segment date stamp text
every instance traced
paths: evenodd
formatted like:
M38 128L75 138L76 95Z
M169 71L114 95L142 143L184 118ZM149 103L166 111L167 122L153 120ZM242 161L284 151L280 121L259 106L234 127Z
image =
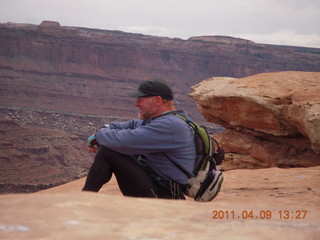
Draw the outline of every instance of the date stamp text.
M251 219L262 219L266 220L273 219L287 220L292 219L301 220L306 219L307 215L307 210L237 210L213 210L212 213L212 219L215 220L240 219L244 220Z

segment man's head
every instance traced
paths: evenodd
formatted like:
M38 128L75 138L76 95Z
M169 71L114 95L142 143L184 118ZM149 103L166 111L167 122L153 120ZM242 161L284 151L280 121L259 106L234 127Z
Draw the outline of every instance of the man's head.
M175 110L173 102L173 93L169 86L162 80L158 79L154 79L145 81L140 85L136 91L130 93L129 96L137 98L136 105L140 110L139 114L139 118L144 119L152 118L162 114L163 112Z

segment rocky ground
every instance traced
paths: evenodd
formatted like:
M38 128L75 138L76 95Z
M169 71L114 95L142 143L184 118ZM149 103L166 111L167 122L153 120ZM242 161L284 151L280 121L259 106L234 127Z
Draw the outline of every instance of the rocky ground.
M58 187L31 194L7 195L0 195L0 239L126 239L130 240L143 239L211 239L319 239L320 235L320 167L296 168L286 169L274 168L250 170L233 170L224 172L225 179L222 190L218 196L210 203L198 203L189 198L185 201L150 199L123 197L119 191L114 178L98 193L79 192L85 179L78 180Z
M0 154L0 193L8 193L33 192L59 185L75 180L86 175L87 171L91 164L92 157L86 151L85 142L80 140L77 136L60 131L42 128L21 126L12 121L0 117L0 145L1 149Z
M124 121L128 119L113 116L84 114L67 112L52 111L41 109L14 107L5 106L0 104L0 117L10 120L22 126L29 126L36 127L59 130L74 135L78 136L80 139L85 141L87 137L94 133L96 129L105 124L112 121Z

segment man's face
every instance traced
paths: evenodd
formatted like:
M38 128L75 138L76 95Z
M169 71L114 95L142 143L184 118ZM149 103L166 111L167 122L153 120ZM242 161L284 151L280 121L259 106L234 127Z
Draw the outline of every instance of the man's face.
M156 103L156 98L158 97L139 97L141 98L137 98L135 106L139 108L140 110L139 115L138 113L139 118L143 120L151 118L156 116L157 114L158 109Z

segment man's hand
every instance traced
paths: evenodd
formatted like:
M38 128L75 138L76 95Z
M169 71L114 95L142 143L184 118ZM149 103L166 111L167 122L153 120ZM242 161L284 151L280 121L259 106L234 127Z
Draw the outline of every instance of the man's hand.
M97 149L96 147L88 147L88 152L91 153L96 153Z
M94 134L88 138L87 141L88 152L92 153L96 153L96 151L99 146L99 144L96 139L95 134Z

